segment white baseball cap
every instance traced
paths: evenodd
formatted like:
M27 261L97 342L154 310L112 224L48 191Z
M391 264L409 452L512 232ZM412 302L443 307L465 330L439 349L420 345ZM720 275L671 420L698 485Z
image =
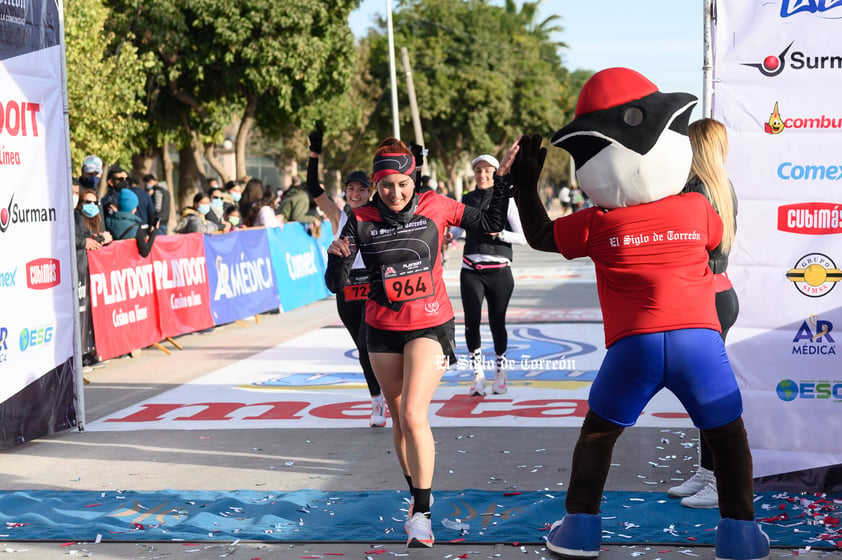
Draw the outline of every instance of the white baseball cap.
M472 160L471 165L474 169L479 162L485 162L489 164L496 169L500 168L499 167L499 163L497 159L491 155L485 154L479 156Z

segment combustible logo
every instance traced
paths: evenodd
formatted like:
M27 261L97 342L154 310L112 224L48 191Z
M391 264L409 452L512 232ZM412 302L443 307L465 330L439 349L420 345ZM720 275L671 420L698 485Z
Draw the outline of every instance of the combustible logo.
M842 278L842 272L828 256L818 253L811 253L800 258L793 268L789 269L786 274L787 279L791 281L799 292L809 297L821 297L829 293Z
M833 329L833 324L829 321L819 319L819 315L810 315L808 319L802 322L793 339L793 344L792 354L803 355L836 355L835 341L831 333Z
M782 73L789 61L789 68L795 71L804 70L811 71L838 70L842 69L842 56L822 54L818 55L810 55L798 50L793 51L787 58L788 52L794 43L792 41L786 48L777 55L768 55L761 62L743 63L744 66L755 68L763 75L767 77L775 77Z
M816 202L809 202L778 206L778 215L777 230L785 232L809 235L824 235L842 233L842 205L834 203Z
M786 129L794 129L799 130L804 129L813 131L816 130L821 131L825 130L836 131L842 129L842 117L829 117L825 115L805 117L787 118L783 118L781 115L778 102L775 102L774 108L769 118L764 124L764 130L767 134L776 135L781 133Z
M831 399L835 402L842 402L842 382L835 380L807 380L795 381L791 379L783 379L777 384L776 391L777 396L783 401L788 402L798 399Z
M61 284L60 261L52 258L40 258L27 263L26 267L27 271L27 285L30 289L41 290L48 289Z

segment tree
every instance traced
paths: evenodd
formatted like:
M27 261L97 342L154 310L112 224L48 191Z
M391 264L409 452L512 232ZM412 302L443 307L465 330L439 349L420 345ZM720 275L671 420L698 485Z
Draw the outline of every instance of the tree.
M71 153L75 173L80 172L82 159L89 154L97 154L108 165L120 162L127 166L136 147L135 140L145 129L145 121L137 116L143 112L142 97L146 59L137 52L127 37L118 36L104 29L109 13L101 0L64 0L64 19Z
M359 0L333 0L321 2L300 2L296 0L248 0L233 3L228 0L109 0L114 14L114 28L126 30L135 38L139 52L154 54L156 62L147 79L148 118L154 120L162 135L169 134L188 162L198 162L203 157L226 179L224 171L215 160L212 149L222 141L222 130L232 122L238 127L235 139L236 177L246 175L245 155L251 132L258 125L265 135L279 139L292 134L299 128L311 126L316 117L342 121L340 100L346 92L354 69L353 37L347 22L349 14L359 4Z
M555 21L552 17L537 25L532 20L537 12L537 3L525 3L521 12L512 13L485 0L406 0L393 15L396 48L406 47L413 62L413 79L426 143L436 161L442 164L452 185L457 182L471 157L482 152L500 154L523 132L539 132L548 135L564 124L573 94L569 85L569 77L558 52L563 45L553 42L549 35L559 29L548 25ZM386 36L369 34L371 71L376 87L388 87L388 49ZM389 135L391 119L388 107L381 103L376 110L375 128L382 136ZM409 122L410 111L404 102L400 116L402 127ZM400 97L406 100L405 85L400 82Z

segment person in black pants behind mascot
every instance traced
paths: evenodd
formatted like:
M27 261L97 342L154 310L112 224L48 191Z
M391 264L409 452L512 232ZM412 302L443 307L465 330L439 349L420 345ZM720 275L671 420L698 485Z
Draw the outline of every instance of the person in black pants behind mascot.
M688 132L693 154L690 176L683 192L698 192L709 200L723 221L723 231L722 242L713 250L709 252L709 267L714 274L715 304L721 330L721 337L724 342L730 328L736 321L739 311L739 300L727 274L728 258L736 230L737 199L724 165L728 144L726 127L720 122L707 117L689 124ZM718 495L714 473L712 453L704 438L700 438L699 450L700 454L699 468L690 479L677 486L668 489L667 493L673 497L681 497L681 506L693 508L718 508Z
M589 392L588 409L574 450L564 516L550 526L546 546L555 553L576 559L599 556L602 530L600 504L615 442L627 426L633 425L650 399L663 387L675 393L712 450L722 518L717 527L715 553L717 560L761 560L769 557L769 539L754 520L751 454L743 421L741 394L722 341L714 301L714 276L708 267L708 252L721 243L723 222L703 194L681 192L688 174L692 155L686 127L697 98L687 93L663 93L643 75L627 68L612 68L597 73L585 83L577 102L574 120L555 134L551 143L568 151L575 161L579 184L595 205L565 217L550 220L536 190L546 154L539 135L523 137L511 171L517 205L528 243L538 250L561 253L567 259L589 256L594 262L608 351Z
M359 360L370 395L372 404L369 425L373 427L384 427L387 422L387 408L378 382L372 368L366 344L365 307L369 287L367 271L358 254L351 268L344 286L335 286L337 310L343 324L351 336L358 353ZM345 180L345 207L343 211L327 196L319 180L318 174L319 160L323 144L323 128L321 123L317 121L315 129L309 134L310 148L306 184L309 193L331 223L336 238L341 232L351 211L367 204L373 191L370 187L368 175L360 170L351 172Z
M508 342L505 319L508 306L514 287L514 280L511 269L512 244L526 245L515 203L510 199L506 225L500 233L467 232L463 252L463 263L460 275L460 289L464 314L466 343L474 373L474 377L469 394L473 396L483 396L486 392L486 382L482 352L480 330L483 299L488 301L488 320L493 340L496 359L492 393L503 394L507 391L506 353ZM491 199L494 173L506 175L509 169L501 169L498 160L489 154L482 154L472 161L477 189L463 196L462 201L466 205L479 208L487 208Z

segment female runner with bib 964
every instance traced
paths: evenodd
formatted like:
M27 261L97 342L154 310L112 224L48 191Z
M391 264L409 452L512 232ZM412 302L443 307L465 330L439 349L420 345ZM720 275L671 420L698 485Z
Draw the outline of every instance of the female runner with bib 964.
M370 287L365 314L369 355L391 415L394 447L412 495L409 514L405 525L408 547L433 547L434 539L430 517L431 493L435 459L435 444L428 417L430 404L436 388L447 366L454 361L454 313L443 282L440 246L445 228L455 226L470 230L497 232L505 225L510 185L502 175L496 176L492 200L486 211L468 206L432 191L416 194L414 180L415 162L411 150L399 139L387 138L379 146L373 160L373 179L377 191L369 204L353 210L339 238L330 245L326 281L332 292L341 289L358 250L369 273ZM516 145L508 153L501 168L508 170L517 150Z

